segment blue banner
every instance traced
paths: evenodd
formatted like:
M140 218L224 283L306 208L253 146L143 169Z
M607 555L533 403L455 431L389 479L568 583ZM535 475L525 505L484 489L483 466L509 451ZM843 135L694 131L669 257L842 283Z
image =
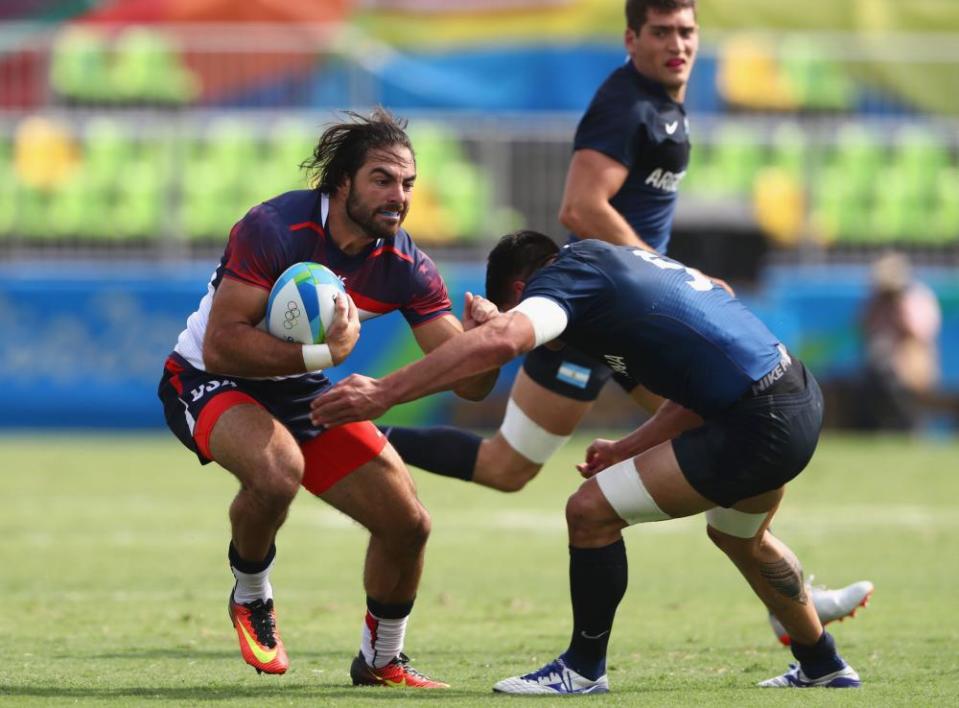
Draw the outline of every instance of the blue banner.
M43 263L21 264L0 267L0 428L122 428L159 426L164 423L155 391L165 358L205 291L212 268L178 265L130 264L81 266ZM760 291L744 299L822 380L853 374L862 361L857 319L866 294L865 269L820 269L814 272L788 270L774 271ZM406 322L396 313L364 323L359 344L345 364L329 372L334 381L354 371L380 376L420 355ZM944 386L959 391L959 358L947 354L959 350L959 287L949 273L926 277L938 295L943 309L943 329L940 339ZM459 404L453 395L440 395L395 410L390 421L414 424L475 419L476 404ZM465 291L483 292L483 266L439 264L454 300L454 313L459 316ZM489 403L484 409L488 425L498 425L503 406ZM519 364L514 363L501 377L497 393L504 396Z

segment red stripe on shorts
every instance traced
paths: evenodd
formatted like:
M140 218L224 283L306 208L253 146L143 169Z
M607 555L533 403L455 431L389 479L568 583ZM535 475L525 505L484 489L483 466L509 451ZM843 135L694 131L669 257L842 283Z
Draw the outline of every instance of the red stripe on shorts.
M206 458L212 461L213 457L209 449L210 436L214 427L220 416L233 406L243 404L251 404L260 405L254 398L243 392L232 390L220 393L204 406L200 413L193 432L193 436L199 452Z
M341 479L356 469L377 457L385 447L387 440L374 424L368 421L363 421L330 428L315 438L300 445L304 455L305 467L302 483L303 487L315 495L321 495Z

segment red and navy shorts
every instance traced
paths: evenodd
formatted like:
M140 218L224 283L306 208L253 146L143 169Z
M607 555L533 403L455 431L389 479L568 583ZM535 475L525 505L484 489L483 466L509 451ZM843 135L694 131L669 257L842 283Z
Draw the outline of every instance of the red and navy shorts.
M298 442L306 460L302 485L314 494L321 494L355 469L377 457L386 445L386 437L369 421L351 423L333 428L315 427L309 419L311 400L331 386L329 379L321 373L281 380L256 380L214 374L195 368L179 355L173 352L166 361L158 392L169 428L184 445L196 454L203 465L214 460L209 447L211 433L220 416L232 406L246 404L259 405L284 425Z

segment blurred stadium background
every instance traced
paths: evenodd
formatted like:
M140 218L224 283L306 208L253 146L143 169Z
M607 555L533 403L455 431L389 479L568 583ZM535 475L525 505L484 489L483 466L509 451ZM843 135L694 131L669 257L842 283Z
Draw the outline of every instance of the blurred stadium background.
M556 218L575 124L597 85L623 57L621 0L131 0L5 0L0 12L0 427L155 427L163 424L154 392L164 356L198 300L232 226L254 202L305 185L298 164L309 155L322 126L340 109L366 110L378 103L409 119L420 175L407 228L440 265L458 305L465 289L481 289L483 261L489 243L504 231L526 225L564 238ZM868 291L868 265L890 247L906 253L941 302L942 391L947 398L959 392L959 113L959 3L949 0L804 0L699 0L703 42L687 99L695 147L682 188L671 254L727 279L834 392L857 373L864 357L857 318ZM382 374L416 353L399 317L367 325L347 369ZM395 411L394 420L497 424L503 401L467 406L439 397ZM611 393L595 422L626 426L636 414ZM844 425L840 399L831 424ZM949 428L955 419L941 415L937 426Z

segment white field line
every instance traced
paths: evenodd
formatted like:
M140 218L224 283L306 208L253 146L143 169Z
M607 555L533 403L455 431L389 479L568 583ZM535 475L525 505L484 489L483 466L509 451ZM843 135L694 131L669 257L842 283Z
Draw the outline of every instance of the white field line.
M814 535L867 529L912 531L922 533L959 527L959 507L928 507L917 505L865 505L819 506L813 509L804 508L793 513L785 507L773 523L777 530L789 529L803 535ZM105 535L97 531L84 532L75 530L59 532L37 529L26 529L12 534L20 545L36 548L69 545L105 544L116 548L147 547L200 543L223 534L222 530L208 528L165 530L161 533L154 529L138 529L133 521L128 528ZM566 534L563 510L460 511L454 513L441 510L433 511L434 533L463 532L515 531L549 536ZM300 508L287 525L293 533L295 528L339 530L361 529L354 521L334 510L323 508L304 509ZM702 515L682 519L646 524L631 530L628 534L699 534L706 523Z

